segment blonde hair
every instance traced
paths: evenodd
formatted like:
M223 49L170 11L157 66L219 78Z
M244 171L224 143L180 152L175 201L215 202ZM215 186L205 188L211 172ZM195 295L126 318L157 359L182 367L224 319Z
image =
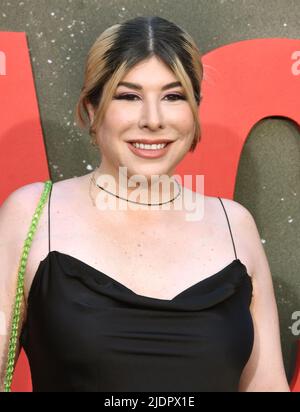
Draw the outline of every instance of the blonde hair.
M198 112L201 98L200 93L200 87L203 76L203 69L200 51L191 36L176 24L157 16L137 17L107 28L95 41L88 53L86 61L83 86L75 110L75 119L80 128L89 127L89 132L92 144L96 144L95 136L97 127L101 122L108 106L112 99L118 84L131 68L138 63L149 58L154 55L162 60L172 70L183 86L195 120L195 129L190 151L194 151L201 137L201 133ZM95 111L94 121L91 123L88 111L88 104L92 105Z

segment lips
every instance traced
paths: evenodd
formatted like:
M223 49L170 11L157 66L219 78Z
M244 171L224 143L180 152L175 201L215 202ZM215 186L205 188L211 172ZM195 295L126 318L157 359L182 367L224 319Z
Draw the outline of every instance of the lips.
M158 158L163 156L168 152L170 144L167 144L164 148L160 149L143 149L135 147L132 143L128 142L127 141L128 146L132 153L139 157L145 158L148 159L153 159ZM167 143L171 143L170 141Z
M138 140L132 140L127 142L130 143L134 143L151 144L156 144L167 143L167 144L172 142L171 140L167 139L154 140L152 139L145 139L141 140L137 139Z

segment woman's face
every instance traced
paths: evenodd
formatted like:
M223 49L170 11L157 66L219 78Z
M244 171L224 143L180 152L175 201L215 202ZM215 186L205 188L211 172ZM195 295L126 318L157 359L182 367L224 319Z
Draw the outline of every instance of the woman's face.
M185 97L184 90L181 86L175 86L162 90L165 85L179 81L169 68L154 56L149 59L139 63L130 70L121 81L136 84L137 88L131 85L119 85L112 100L109 105L102 122L98 128L96 137L102 157L100 169L103 173L108 173L118 178L119 166L126 167L128 177L136 174L143 175L148 179L153 175L167 174L170 176L174 173L174 169L189 150L194 136L194 117L188 102ZM151 150L152 158L149 151L136 152L131 142L143 141L147 139L150 143L166 139L171 142L164 149L159 151ZM90 116L93 121L93 113L90 108Z

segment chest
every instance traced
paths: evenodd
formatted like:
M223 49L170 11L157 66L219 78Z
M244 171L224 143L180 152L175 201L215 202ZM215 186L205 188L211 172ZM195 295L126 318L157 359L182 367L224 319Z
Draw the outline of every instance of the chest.
M78 218L60 218L56 215L56 224L51 224L51 250L56 250L76 258L116 280L140 295L165 299L170 299L193 284L214 274L220 270L234 259L232 245L229 241L229 234L223 225L208 223L197 224L189 222L178 221L155 224L126 225L106 220L100 224L92 223ZM29 256L27 272L25 283L25 296L28 296L29 290L40 261L48 254L45 250L48 235L47 226L43 226L39 234L40 242L36 241Z

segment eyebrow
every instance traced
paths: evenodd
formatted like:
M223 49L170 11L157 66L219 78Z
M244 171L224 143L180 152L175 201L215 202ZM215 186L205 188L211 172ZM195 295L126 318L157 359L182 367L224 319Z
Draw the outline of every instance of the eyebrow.
M118 86L116 87L122 86L122 85L127 87L130 88L137 90L141 90L143 89L142 85L129 82L119 82ZM182 85L180 81L175 81L177 82L172 82L165 85L161 88L162 91L167 90L167 89L179 86L183 86Z

